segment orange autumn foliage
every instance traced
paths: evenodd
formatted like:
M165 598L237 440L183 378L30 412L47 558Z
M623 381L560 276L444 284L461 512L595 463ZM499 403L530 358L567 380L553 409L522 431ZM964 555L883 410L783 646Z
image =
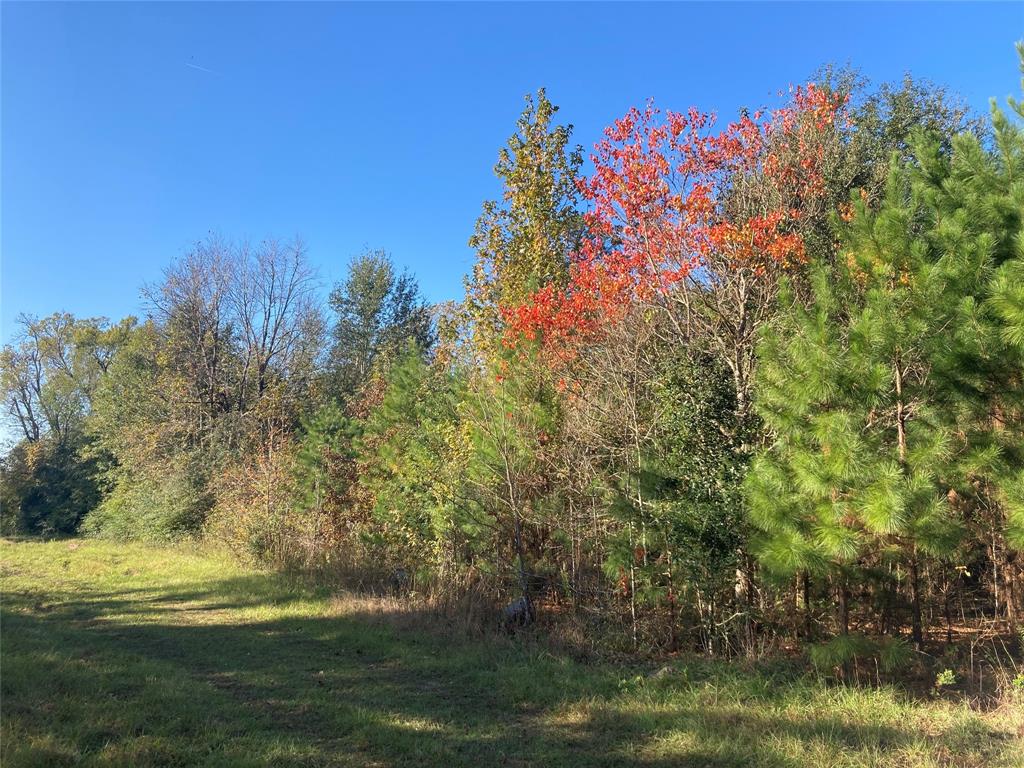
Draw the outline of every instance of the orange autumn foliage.
M656 301L685 278L713 279L715 270L749 270L755 279L773 266L788 269L805 261L804 242L797 229L804 205L825 192L819 137L843 118L844 98L811 85L795 89L788 105L770 112L745 114L716 133L714 116L696 110L661 113L651 102L642 110L634 108L606 129L592 156L594 174L580 182L580 191L590 207L585 215L586 236L572 259L567 287L549 285L535 292L524 304L502 308L508 325L507 346L539 341L554 360L574 356L574 346L598 335L606 323L617 321L635 303ZM755 178L771 186L777 207L748 216L734 214L728 203L738 187Z

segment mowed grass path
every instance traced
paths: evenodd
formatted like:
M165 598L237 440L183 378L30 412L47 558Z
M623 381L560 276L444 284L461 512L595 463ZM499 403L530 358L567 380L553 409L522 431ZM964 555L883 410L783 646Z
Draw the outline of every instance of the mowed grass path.
M650 677L640 668L581 664L510 640L456 640L383 621L365 600L337 600L277 575L249 572L225 559L188 550L85 541L40 543L0 541L2 573L2 735L0 763L6 768L21 766L682 766L1024 766L1017 712L980 715L959 704L938 701L912 702L895 690L845 690L791 675L747 672L722 664L680 663L672 674Z

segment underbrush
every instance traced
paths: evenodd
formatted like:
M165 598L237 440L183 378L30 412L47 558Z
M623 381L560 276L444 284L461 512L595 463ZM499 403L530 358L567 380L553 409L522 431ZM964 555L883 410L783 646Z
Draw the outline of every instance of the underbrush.
M953 644L933 637L920 652L913 649L909 637L854 632L800 644L765 631L757 637L755 651L716 657L684 645L671 652L655 644L633 647L629 641L629 621L622 606L588 606L552 592L536 600L536 618L529 626L509 625L502 620L502 610L515 593L490 575L468 570L440 585L437 581L409 576L396 577L396 569L370 566L363 562L337 560L286 566L284 574L311 587L329 589L340 606L357 606L361 612L401 629L462 638L512 638L539 651L564 655L583 663L662 665L681 659L721 659L748 669L783 668L811 675L822 683L875 688L896 684L915 697L961 700L978 709L1024 706L1024 625L1012 633L1004 624L984 620L958 627Z

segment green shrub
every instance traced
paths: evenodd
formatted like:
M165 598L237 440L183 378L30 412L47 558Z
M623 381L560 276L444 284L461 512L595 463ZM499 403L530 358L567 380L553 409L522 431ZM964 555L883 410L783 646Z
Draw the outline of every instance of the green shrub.
M84 520L81 527L82 532L91 536L124 540L161 541L177 540L199 532L213 504L212 494L208 490L204 475L193 463L184 467L171 466L159 477L122 474L117 480L110 494Z
M70 436L62 441L45 438L35 442L21 442L0 460L0 534L63 535L75 533L82 518L101 500L96 458L84 454L85 442L80 436Z
M893 672L906 665L912 655L912 650L906 641L899 638L874 638L859 634L848 634L835 637L828 641L810 646L807 651L814 666L819 669L833 669L857 661L866 661L871 660L877 662L879 670L886 672Z

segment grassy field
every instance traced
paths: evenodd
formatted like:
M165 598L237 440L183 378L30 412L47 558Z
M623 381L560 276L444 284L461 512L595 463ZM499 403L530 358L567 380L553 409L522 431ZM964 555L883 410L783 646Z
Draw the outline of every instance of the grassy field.
M224 559L183 549L125 546L89 541L38 543L0 542L2 570L2 766L26 766L620 766L979 766L1024 765L1020 713L1009 707L983 714L946 700L911 701L895 689L855 690L824 686L811 678L707 663L677 664L669 674L650 676L641 668L580 664L507 639L461 641L385 619L373 602L300 587L283 577L247 571Z

